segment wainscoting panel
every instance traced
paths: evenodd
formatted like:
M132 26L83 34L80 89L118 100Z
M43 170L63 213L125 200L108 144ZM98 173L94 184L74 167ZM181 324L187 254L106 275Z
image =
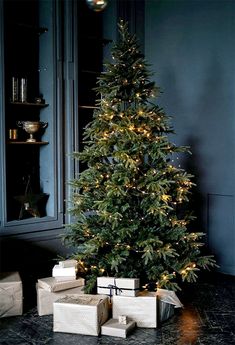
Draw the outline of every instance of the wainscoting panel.
M220 266L219 270L224 273L228 274L235 275L235 240L234 217L234 196L232 195L208 194L208 242L211 252L215 255L217 262Z

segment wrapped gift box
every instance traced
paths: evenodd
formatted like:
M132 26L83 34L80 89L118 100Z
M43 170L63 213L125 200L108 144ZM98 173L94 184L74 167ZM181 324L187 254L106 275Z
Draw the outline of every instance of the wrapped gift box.
M0 273L0 317L5 317L18 315L22 315L23 309L23 301L22 282L20 276L18 272L10 272L8 273Z
M106 294L111 296L115 295L126 296L130 296L134 297L138 295L139 293L139 279L137 278L126 278L104 277L98 277L97 280L97 293L100 294Z
M62 267L59 265L55 265L52 270L52 277L54 277L58 280L74 280L76 279L77 269L75 266L69 267Z
M59 261L59 266L62 268L73 267L77 267L77 263L78 264L76 260L72 259L71 260L67 259L69 260Z
M116 319L109 319L105 324L101 326L101 333L102 335L106 335L118 337L126 338L128 334L129 333L134 329L136 325L135 321L128 320L127 324L120 324L118 320Z
M108 309L109 297L102 295L89 295L73 296L71 295L54 302L54 307L53 328L54 332L60 332L81 334L88 335L99 335L102 323L103 324L108 320Z
M158 320L159 322L163 322L167 320L173 316L174 314L174 306L171 304L163 302L160 300L158 300Z
M163 289L157 289L158 310L158 319L161 323L165 321L174 315L174 309L183 307L183 304L182 304L174 291Z
M113 318L118 319L120 315L126 315L130 319L136 322L137 327L152 328L157 327L157 301L156 292L143 291L136 297L132 297L120 296L114 295L112 299L113 305Z
M77 278L76 280L72 280L58 281L53 277L46 277L48 278L44 278L38 279L38 287L42 288L50 292L55 292L73 288L77 287L84 286L85 282L86 281L82 278Z
M74 288L56 292L51 292L47 290L40 288L37 283L36 285L37 291L37 308L39 316L48 315L53 314L53 302L54 302L59 299L68 295L74 294L78 294L80 295L84 293L82 289L83 289L83 286L81 287Z

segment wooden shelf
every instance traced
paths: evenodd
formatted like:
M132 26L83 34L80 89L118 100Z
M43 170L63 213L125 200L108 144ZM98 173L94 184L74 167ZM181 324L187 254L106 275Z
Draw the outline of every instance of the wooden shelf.
M98 109L98 107L96 106L84 105L80 105L79 108L84 109Z
M40 103L24 102L10 102L11 105L24 106L30 106L37 107L41 108L49 106L49 104L44 103Z
M81 70L81 73L87 74L91 74L97 76L98 76L102 73L101 72L89 70Z
M28 25L24 23L18 23L20 22L16 23L15 22L15 27L18 29L28 30L27 31L32 33L35 34L40 35L44 33L48 32L48 28L44 27L40 27L32 25Z
M81 35L81 39L87 41L87 40L90 41L94 41L99 43L103 43L101 44L106 45L113 42L113 40L105 38L101 38L97 36L93 36Z
M31 142L23 141L12 141L14 140L6 142L9 144L20 145L46 145L50 143L46 141L44 141Z

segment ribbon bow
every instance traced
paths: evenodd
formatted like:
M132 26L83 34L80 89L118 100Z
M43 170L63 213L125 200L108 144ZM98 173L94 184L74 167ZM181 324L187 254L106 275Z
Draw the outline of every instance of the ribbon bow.
M117 291L119 291L121 294L122 290L122 289L118 287L117 288L116 282L114 279L114 285L110 284L109 283L108 287L110 291L109 294L110 299L112 295L112 289L116 290L115 291L115 295L117 295Z

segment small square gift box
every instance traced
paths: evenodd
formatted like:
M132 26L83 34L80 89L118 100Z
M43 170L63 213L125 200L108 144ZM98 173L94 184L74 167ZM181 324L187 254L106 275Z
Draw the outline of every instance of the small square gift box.
M56 280L61 281L70 280L74 280L76 279L77 271L77 267L75 266L65 267L61 267L61 265L59 264L57 265L55 265L52 270L52 277L56 278Z
M183 305L180 301L175 292L171 290L162 289L158 288L160 289L157 289L158 311L158 318L159 322L163 322L165 321L174 315L174 312L175 308L179 308L183 307Z
M61 281L57 281L56 278L52 277L45 277L47 278L42 278L38 279L38 287L48 291L51 292L56 292L77 287L84 286L85 282L86 281L82 278L80 278L69 280Z
M101 334L104 335L119 337L126 338L129 333L134 329L136 325L135 321L127 320L127 322L125 323L120 323L120 321L116 319L109 319L105 324L101 326Z
M52 292L42 288L37 284L36 283L37 295L37 305L38 315L40 316L53 314L53 303L57 300L68 295L74 294L78 294L80 295L84 293L83 290L83 286L70 289L62 290L63 291Z
M61 268L76 267L77 267L78 262L76 261L78 260L70 259L66 259L68 260L60 261L59 260L59 265Z
M156 292L143 291L136 297L130 297L114 295L112 299L113 307L113 318L118 319L120 315L126 315L131 320L136 322L137 327L150 328L157 328L157 301Z
M108 317L108 310L109 300L108 296L102 295L83 295L79 296L72 295L58 300L54 303L53 332L59 332L72 333L98 336L100 332L102 325L107 321Z
M9 272L7 273L0 273L0 317L6 317L11 316L22 315L23 309L23 301L22 282L20 276L18 272Z
M97 280L97 293L100 294L106 294L110 296L116 295L125 296L130 296L134 297L138 295L139 293L139 289L140 283L138 278L125 278L105 277L98 277Z

